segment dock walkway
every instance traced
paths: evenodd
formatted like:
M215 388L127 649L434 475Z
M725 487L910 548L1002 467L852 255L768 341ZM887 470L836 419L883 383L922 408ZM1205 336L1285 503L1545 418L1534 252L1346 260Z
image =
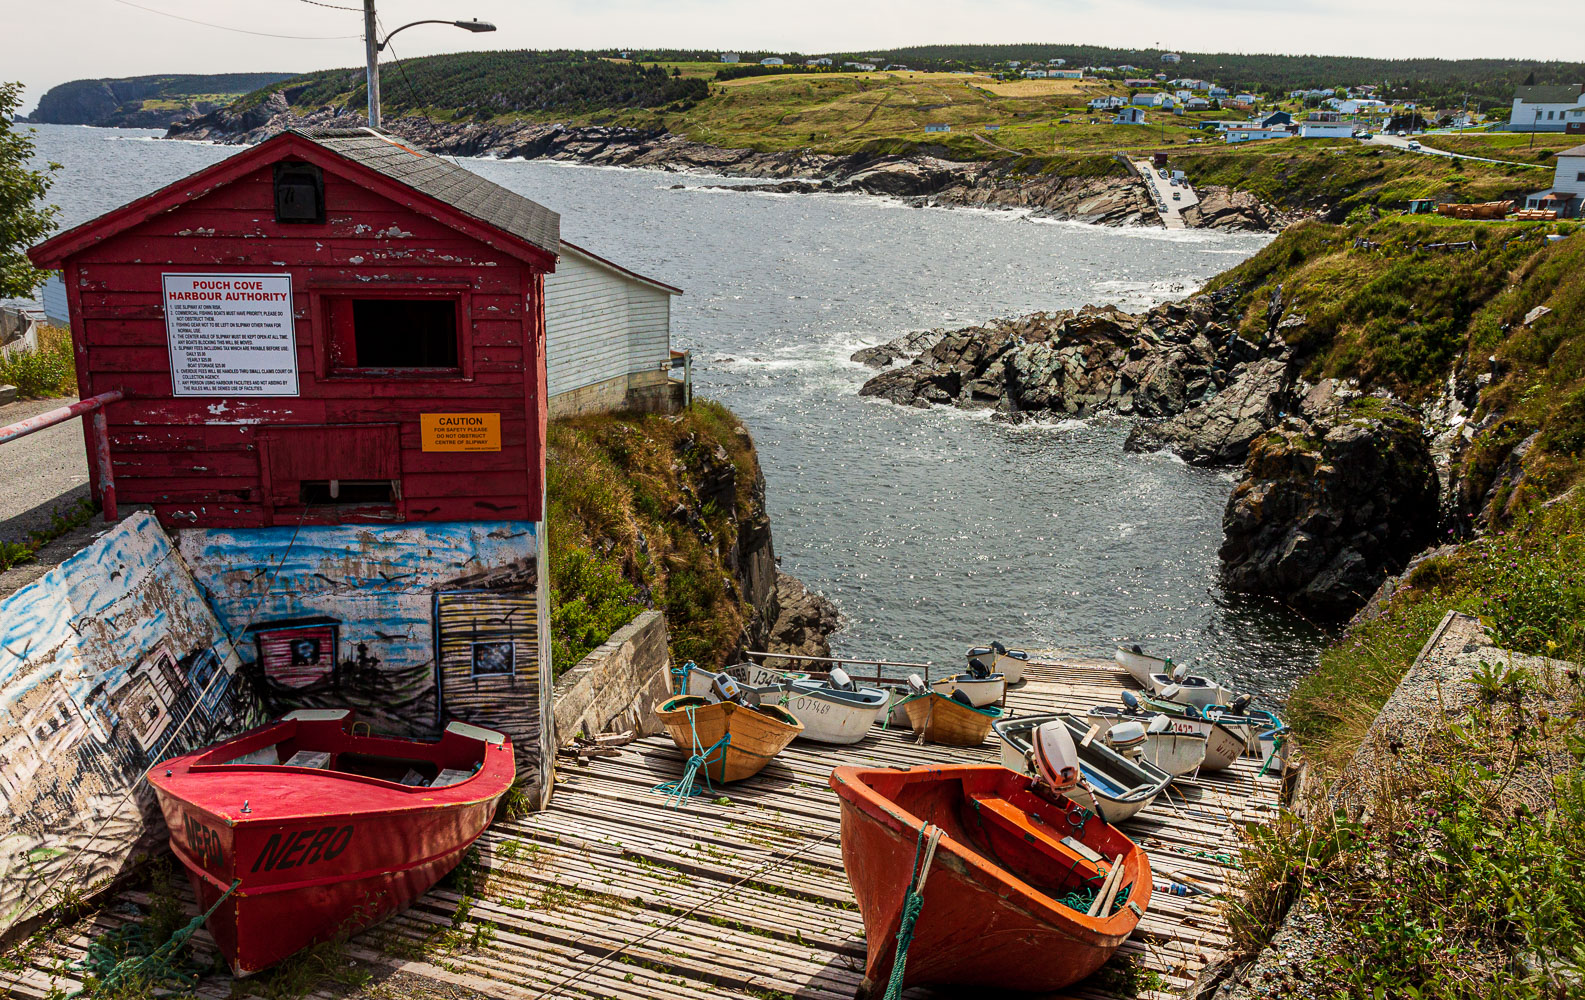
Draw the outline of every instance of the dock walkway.
M483 837L469 892L437 887L406 912L351 940L345 955L370 964L376 982L400 983L404 995L485 996L525 1000L559 997L677 1000L702 996L849 999L860 982L865 951L862 926L843 869L838 838L838 801L826 781L836 763L883 766L996 760L995 736L974 749L916 745L911 733L877 730L851 748L796 741L759 775L673 810L653 787L678 776L686 758L664 734L634 743L617 756L562 767L549 810L493 827ZM1281 782L1246 758L1155 804L1121 828L1147 849L1158 881L1179 870L1217 885L1236 875L1238 824L1268 822L1277 808ZM1167 995L1180 995L1227 944L1227 927L1213 902L1156 893L1140 927L1123 949L1161 977ZM1021 716L1114 702L1130 679L1104 662L1067 660L1032 664L1025 683L1008 693L1009 710ZM24 956L21 970L0 972L8 996L36 998L78 986L61 961L79 956L90 935L128 919L145 896L130 892L86 922ZM1115 995L1093 978L1067 994L1097 1000ZM232 994L229 979L215 975L197 992L217 998ZM322 986L319 996L348 995Z

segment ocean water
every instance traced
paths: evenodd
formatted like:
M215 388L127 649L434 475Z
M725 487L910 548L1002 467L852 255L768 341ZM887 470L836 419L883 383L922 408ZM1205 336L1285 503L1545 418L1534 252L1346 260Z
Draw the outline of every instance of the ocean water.
M561 212L564 238L685 291L673 304L673 345L694 351L696 392L725 402L743 418L759 445L780 565L835 601L847 623L833 643L842 656L958 663L966 647L990 641L1104 655L1117 643L1138 643L1241 685L1277 696L1313 664L1324 633L1273 602L1223 593L1216 576L1221 514L1233 479L1230 471L1195 469L1169 456L1124 454L1125 421L1107 418L1006 426L983 412L904 408L856 395L873 370L847 360L853 351L914 329L958 326L1036 311L1112 302L1131 311L1184 295L1263 246L1269 236L1101 227L1031 219L1022 213L918 208L871 196L765 194L714 189L720 178L535 162L474 159L458 162ZM62 163L52 195L69 227L235 152L232 147L159 140L149 131L38 126L40 157Z

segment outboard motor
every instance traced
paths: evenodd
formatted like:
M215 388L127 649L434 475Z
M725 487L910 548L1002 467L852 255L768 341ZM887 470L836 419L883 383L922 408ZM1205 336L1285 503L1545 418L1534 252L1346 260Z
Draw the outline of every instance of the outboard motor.
M1165 715L1158 714L1152 718L1146 728L1147 733L1153 735L1157 735L1165 733L1169 731L1171 727L1170 719Z
M711 694L717 702L731 702L746 707L758 708L760 701L758 693L746 688L727 673L723 672L712 675Z
M1182 686L1176 682L1163 688L1160 693L1161 697L1170 701L1175 699L1178 694L1182 691Z
M1253 700L1253 694L1246 693L1238 696L1232 701L1229 707L1232 713L1236 715L1243 715L1247 714L1248 709Z
M1081 775L1077 751L1071 734L1066 724L1059 720L1040 725L1033 734L1032 745L1033 760L1037 778L1052 790L1064 794L1078 785Z
M968 668L968 672L970 676L976 679L984 679L991 676L991 669L980 659L976 658L969 661Z
M972 701L969 695L961 689L954 689L951 698L956 701L968 707L973 707Z
M993 640L990 645L991 650L1000 655L1005 655L1008 653L1008 649L1002 643Z
M1140 711L1140 703L1138 697L1131 691L1124 690L1121 694L1121 699L1126 709L1130 712L1136 712Z
M1169 673L1173 680L1181 684L1188 675L1188 666L1185 664L1172 668L1170 659L1167 663L1169 668Z
M833 667L828 674L827 687L833 690L842 691L856 691L856 685L848 674L839 667Z
M910 674L907 680L908 690L911 695L921 695L929 693L929 688L921 677L917 673Z
M1137 655L1144 655L1141 645L1135 643L1131 648L1131 652Z
M1137 720L1128 720L1112 726L1107 733L1107 742L1116 750L1127 755L1136 755L1147 739L1146 725Z

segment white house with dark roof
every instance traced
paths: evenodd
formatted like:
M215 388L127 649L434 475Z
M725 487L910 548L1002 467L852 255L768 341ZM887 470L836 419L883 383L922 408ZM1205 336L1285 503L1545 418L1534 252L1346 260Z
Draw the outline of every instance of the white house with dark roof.
M1523 86L1516 89L1508 123L1509 131L1565 132L1572 112L1585 109L1585 84Z
M1525 204L1526 209L1557 209L1560 218L1579 218L1585 203L1585 144L1558 152L1552 187L1527 196Z

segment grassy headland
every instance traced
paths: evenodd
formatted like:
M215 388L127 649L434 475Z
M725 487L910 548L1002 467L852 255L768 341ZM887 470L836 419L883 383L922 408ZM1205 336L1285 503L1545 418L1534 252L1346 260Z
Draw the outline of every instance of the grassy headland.
M1282 209L1377 207L1396 209L1416 197L1482 201L1513 196L1547 186L1549 166L1535 155L1504 157L1512 163L1460 161L1344 140L1275 140L1227 145L1213 129L1213 122L1245 112L1216 109L1179 114L1147 109L1145 124L1112 124L1112 112L1088 110L1093 97L1127 98L1141 88L1113 75L1080 80L1011 78L1006 70L853 72L786 70L726 78L717 75L763 69L710 62L683 52L650 63L579 52L482 52L407 59L387 80L384 97L388 122L411 116L443 124L608 126L669 133L703 145L772 154L808 153L838 156L928 156L957 161L1002 161L1023 172L1070 177L1122 176L1116 154L1138 157L1165 150L1196 186L1218 185L1249 192ZM327 106L359 110L365 101L361 69L319 71L259 90L234 104L233 111L254 108L279 91L299 115ZM1488 141L1497 150L1508 137L1459 135L1427 139L1457 145ZM1272 103L1302 117L1304 102L1280 99Z

